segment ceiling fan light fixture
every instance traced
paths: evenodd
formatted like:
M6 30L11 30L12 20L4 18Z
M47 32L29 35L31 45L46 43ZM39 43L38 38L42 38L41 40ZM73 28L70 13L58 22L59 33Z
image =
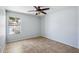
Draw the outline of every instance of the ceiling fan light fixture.
M43 15L46 15L47 13L46 14L45 10L49 10L49 8L42 8L41 10L41 6L32 6L36 9L35 10L31 10L32 13L32 11L37 13L34 15L41 15L39 14Z

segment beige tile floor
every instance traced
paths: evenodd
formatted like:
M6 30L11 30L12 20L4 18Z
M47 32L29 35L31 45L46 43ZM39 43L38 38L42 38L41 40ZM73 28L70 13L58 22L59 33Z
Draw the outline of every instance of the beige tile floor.
M43 37L36 37L38 38L25 39L27 40L20 41L9 43L7 43L5 50L6 53L75 53L79 52L79 49L74 48L70 46L57 42L53 40L48 39Z

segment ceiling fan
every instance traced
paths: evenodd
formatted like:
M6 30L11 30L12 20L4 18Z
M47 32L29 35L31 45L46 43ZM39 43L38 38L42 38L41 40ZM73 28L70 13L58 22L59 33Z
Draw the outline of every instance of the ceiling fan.
M48 14L44 11L47 10L49 10L49 8L41 8L41 6L32 6L36 9L34 10L30 10L27 12L36 12L36 15L39 15L40 13L44 14Z

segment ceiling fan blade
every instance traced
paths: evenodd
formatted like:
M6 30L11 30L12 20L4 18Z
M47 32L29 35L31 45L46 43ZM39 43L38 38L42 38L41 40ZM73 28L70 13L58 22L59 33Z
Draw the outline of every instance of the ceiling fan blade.
M30 10L27 12L36 12L36 10Z
M40 9L43 10L49 10L49 8L43 8L45 9Z
M46 14L48 13L41 11L41 13Z
M34 6L34 8L38 9L38 7Z

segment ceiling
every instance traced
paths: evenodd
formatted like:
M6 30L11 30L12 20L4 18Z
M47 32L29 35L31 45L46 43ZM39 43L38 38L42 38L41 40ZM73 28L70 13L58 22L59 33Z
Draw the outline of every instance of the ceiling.
M34 15L37 13L34 12L27 12L30 10L34 10L36 9L32 6L4 6L3 8L7 9L6 10L18 12L23 13ZM41 8L44 8L48 6L46 6L41 6ZM42 13L41 15L43 15Z
M35 15L35 12L27 12L30 10L34 10L36 9L32 6L3 6L1 7L0 5L0 8L5 8L6 10L18 12L28 14ZM67 8L71 8L68 6L41 6L41 8L49 7L51 9L46 11L47 13L51 10L56 11L62 10Z

